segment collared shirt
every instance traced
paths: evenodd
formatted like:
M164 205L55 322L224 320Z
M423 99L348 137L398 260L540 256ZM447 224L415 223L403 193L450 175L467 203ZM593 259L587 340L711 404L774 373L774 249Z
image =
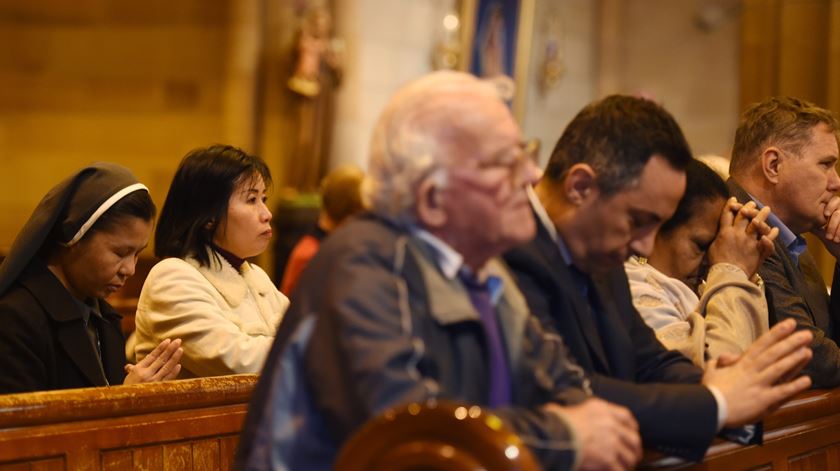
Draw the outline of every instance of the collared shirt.
M580 272L573 264L571 254L565 243L557 231L546 210L543 206L533 189L529 187L527 191L531 205L537 216L538 221L542 224L558 247L563 260L573 273ZM728 415L728 406L725 398L720 390L717 387L705 385L715 399L717 406L718 415L717 419L717 431L722 430ZM587 283L580 280L575 276L579 288L585 299L587 299Z
M786 248L794 263L798 264L798 258L804 253L807 248L806 240L801 235L797 235L787 227L775 213L771 211L767 218L767 222L771 227L775 227L779 229L779 233L778 238ZM752 195L748 193L748 195L756 204L759 210L765 205Z
M503 282L501 278L483 273L473 274L470 268L464 265L464 261L463 256L442 240L422 228L417 227L413 227L412 232L415 236L429 245L435 252L437 264L446 278L450 280L454 279L460 271L464 271L476 277L479 280L486 283L491 295L491 301L494 306L497 304L503 292Z
M548 232L550 237L557 245L563 259L567 266L572 264L572 259L571 254L564 242L560 237L553 222L550 218L546 210L542 205L532 187L525 188L532 207L536 214L538 220Z

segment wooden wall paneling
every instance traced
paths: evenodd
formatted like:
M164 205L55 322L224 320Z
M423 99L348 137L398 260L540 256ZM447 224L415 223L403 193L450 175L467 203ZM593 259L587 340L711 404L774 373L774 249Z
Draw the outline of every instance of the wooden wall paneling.
M150 187L154 199L161 204L177 163L186 151L198 146L224 141L223 104L227 66L225 54L229 40L230 5L241 2L189 0L178 1L154 0L140 3L99 1L75 2L69 9L62 0L12 0L0 3L0 42L14 46L0 48L0 165L0 210L5 215L0 224L0 249L8 247L26 218L48 188L76 169L95 160L110 160L127 165Z
M778 88L781 93L806 99L822 106L827 106L827 75L828 41L830 0L786 0L781 3L780 12L781 22L779 50Z
M830 21L827 54L827 81L828 85L827 94L827 106L837 113L840 113L840 1L833 1L830 3L829 14Z
M223 101L223 112L224 142L241 147L249 152L256 152L258 123L258 101L260 96L259 85L260 60L263 53L264 29L263 19L265 8L265 0L241 0L233 3L230 22L228 26L229 38L227 52Z
M776 94L777 90L779 25L779 0L744 0L742 4L741 27L740 88L740 96L741 110L750 104Z

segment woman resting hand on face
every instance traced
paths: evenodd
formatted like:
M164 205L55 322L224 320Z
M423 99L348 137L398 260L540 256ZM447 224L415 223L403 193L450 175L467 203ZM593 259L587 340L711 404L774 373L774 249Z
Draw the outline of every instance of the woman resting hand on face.
M647 260L633 256L625 265L635 306L648 325L655 330L658 339L669 349L679 350L702 368L706 361L724 354L739 355L757 338L768 329L768 312L763 285L756 274L758 267L773 250L773 242L779 231L765 222L770 212L769 206L758 210L753 202L741 205L728 196L728 190L723 180L706 165L694 160L687 168L686 191L671 219L664 223L656 237L653 251ZM701 284L704 275L707 281Z
M162 338L178 337L184 339L183 378L259 372L272 344L277 327L289 303L261 268L245 260L260 254L267 248L271 238L271 213L266 205L266 188L271 182L271 175L263 160L230 146L217 145L191 151L180 163L168 192L155 233L155 254L164 259L152 268L144 284L138 304L135 356L143 359Z
M127 278L133 275L138 255L147 246L156 209L146 187L138 182L128 169L115 164L97 163L83 169L65 180L48 192L18 235L0 269L0 368L0 393L22 392L112 385L174 379L180 371L181 341L165 339L152 346L150 355L135 365L127 365L119 314L103 299L122 286Z

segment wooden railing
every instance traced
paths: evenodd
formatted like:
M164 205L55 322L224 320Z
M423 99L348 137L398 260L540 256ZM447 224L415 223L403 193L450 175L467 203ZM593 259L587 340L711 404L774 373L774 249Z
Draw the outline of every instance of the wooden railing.
M205 470L230 469L250 396L256 381L256 375L239 375L139 385L32 393L0 396L0 471L26 469L61 470L143 469L147 470L186 469ZM764 444L745 447L718 439L702 464L684 463L650 453L640 467L645 469L698 470L760 469L777 471L798 470L840 469L840 389L810 391L787 403L765 420Z
M115 470L132 469L213 470L230 469L249 400L256 381L256 375L235 375L106 388L92 388L8 395L0 396L0 471L24 469L54 470Z

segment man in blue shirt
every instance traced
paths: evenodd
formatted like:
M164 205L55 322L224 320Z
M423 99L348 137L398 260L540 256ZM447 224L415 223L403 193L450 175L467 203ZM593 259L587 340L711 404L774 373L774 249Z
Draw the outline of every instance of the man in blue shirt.
M840 317L840 299L836 300L827 293L825 283L807 247L803 234L809 232L817 236L835 260L840 254L840 180L836 168L838 157L838 121L830 111L796 98L775 97L753 105L745 111L736 133L731 161L729 186L733 195L743 202L751 200L771 207L772 213L766 222L780 230L775 243L775 253L768 257L759 269L759 274L764 279L771 323L792 317L800 328L812 331L814 338L812 342L813 358L805 371L811 376L814 387L832 387L840 385ZM833 286L840 284L835 263Z

